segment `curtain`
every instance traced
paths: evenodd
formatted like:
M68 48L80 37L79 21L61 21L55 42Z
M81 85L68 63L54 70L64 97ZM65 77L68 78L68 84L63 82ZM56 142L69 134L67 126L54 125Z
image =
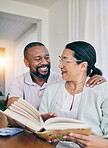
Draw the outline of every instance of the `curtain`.
M83 40L88 42L92 44L95 48L97 55L97 59L96 66L102 70L104 78L105 77L108 81L108 0L69 0L69 13L68 11L69 21L68 25L69 27L69 42L77 40Z

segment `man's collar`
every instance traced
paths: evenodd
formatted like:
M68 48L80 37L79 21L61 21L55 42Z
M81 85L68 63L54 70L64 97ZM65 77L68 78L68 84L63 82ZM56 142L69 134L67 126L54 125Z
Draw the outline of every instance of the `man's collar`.
M26 76L25 79L25 83L29 84L30 85L39 85L37 83L33 82L30 72L31 71L29 71ZM51 77L51 72L50 70L50 74L47 80L43 85L47 85L45 84L48 83Z
M30 85L38 85L34 82L33 81L31 77L30 72L31 71L29 71L26 76L25 79L25 83L29 84Z

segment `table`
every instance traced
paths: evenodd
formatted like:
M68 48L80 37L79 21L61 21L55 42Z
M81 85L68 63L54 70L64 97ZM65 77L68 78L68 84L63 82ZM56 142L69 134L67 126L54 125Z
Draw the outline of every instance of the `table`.
M34 135L32 132L25 130L24 131L24 132L18 134L10 137L0 137L0 148L54 148L54 147L45 141L37 137L35 133ZM7 125L7 119L4 115L0 113L0 128L5 127L7 127L8 123Z
M54 148L54 147L45 141L40 139L41 138L39 138L34 134L27 131L25 131L23 132L18 134L10 137L0 137L0 148Z

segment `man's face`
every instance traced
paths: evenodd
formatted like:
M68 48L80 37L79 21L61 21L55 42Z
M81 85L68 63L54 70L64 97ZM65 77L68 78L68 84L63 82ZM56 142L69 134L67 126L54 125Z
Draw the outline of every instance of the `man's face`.
M50 59L48 51L46 48L47 47L41 46L36 46L29 48L27 53L28 57L29 58L25 61L28 62L28 66L30 69L31 73L40 78L47 79L49 77L50 71ZM27 64L26 65L27 67Z

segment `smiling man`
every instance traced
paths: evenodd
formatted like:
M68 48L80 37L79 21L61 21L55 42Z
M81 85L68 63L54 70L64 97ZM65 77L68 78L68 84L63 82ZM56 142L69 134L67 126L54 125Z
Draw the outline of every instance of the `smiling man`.
M48 51L45 46L41 43L39 43L37 42L36 44L34 43L27 45L24 50L24 62L26 66L30 68L30 73L33 81L39 85L40 86L42 86L46 81L47 83L47 80L50 74L50 57ZM32 45L37 45L35 46Z
M38 110L40 104L41 98L42 100L43 93L46 87L51 84L54 83L63 81L61 77L58 73L52 72L50 69L51 65L50 56L48 51L44 44L43 44L39 42L31 42L25 47L24 52L24 61L25 65L29 68L29 72L25 73L14 80L10 88L9 97L7 107L8 107L15 101L19 98L19 97L24 99L35 106ZM101 83L105 81L102 76L96 75L95 76L90 79L89 78L88 84L93 86L98 83Z
M57 73L51 71L50 69L51 65L50 56L48 51L44 44L43 44L39 42L32 42L27 45L24 50L24 62L26 66L27 67L29 68L29 72L25 73L14 80L11 86L9 94L9 98L8 102L7 107L12 103L18 99L20 97L24 99L32 104L38 109L40 104L41 99L45 88L50 84L62 81L62 80L61 76Z

